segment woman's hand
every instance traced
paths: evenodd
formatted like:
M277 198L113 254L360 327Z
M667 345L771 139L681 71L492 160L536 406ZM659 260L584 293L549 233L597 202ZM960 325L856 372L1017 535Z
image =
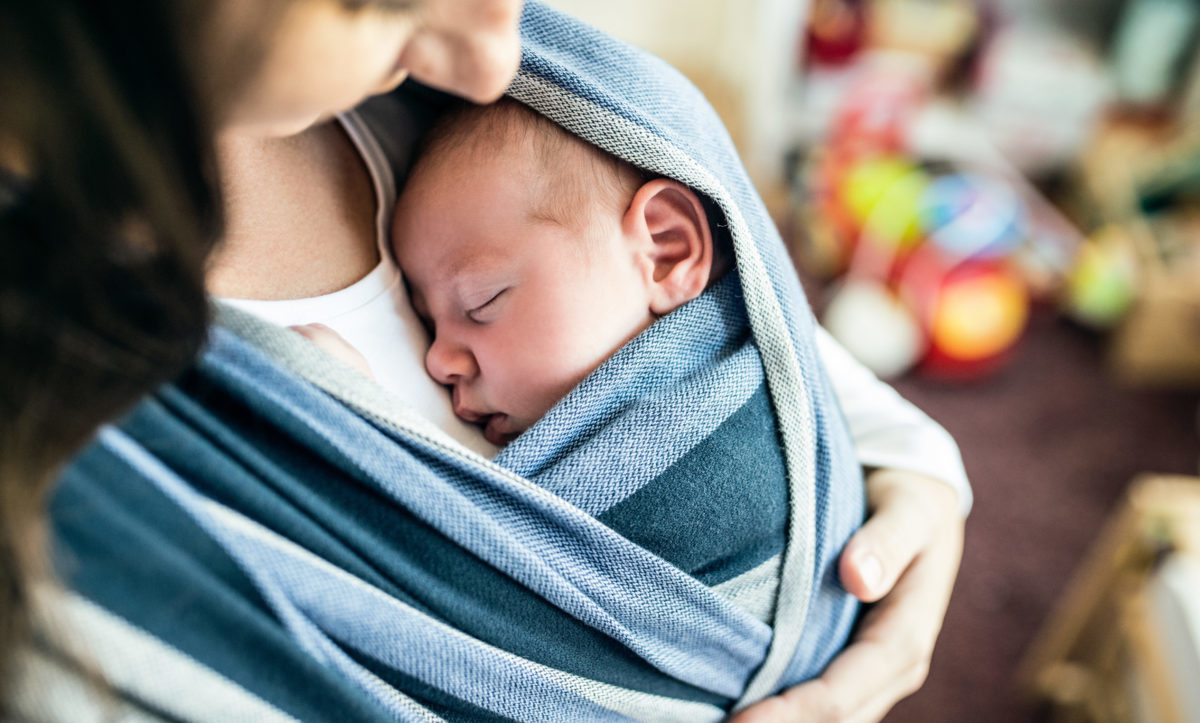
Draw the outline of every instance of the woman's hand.
M867 477L867 490L872 516L847 544L840 558L840 578L847 590L865 602L880 601L866 613L850 645L835 658L820 677L751 706L732 718L732 723L763 723L829 721L861 723L880 720L898 701L919 689L924 683L961 558L964 522L958 508L957 494L949 485L916 473L889 469L875 471Z
M293 326L289 328L312 342L335 358L350 366L369 378L374 379L373 375L366 358L340 335L324 324L310 323L311 324Z

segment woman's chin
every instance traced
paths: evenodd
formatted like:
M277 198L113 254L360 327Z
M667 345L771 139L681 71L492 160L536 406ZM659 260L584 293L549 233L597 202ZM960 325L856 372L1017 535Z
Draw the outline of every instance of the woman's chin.
M235 120L224 127L223 133L234 136L248 138L268 139L287 138L299 135L312 128L330 120L337 114L331 113L315 113L287 118L237 121Z

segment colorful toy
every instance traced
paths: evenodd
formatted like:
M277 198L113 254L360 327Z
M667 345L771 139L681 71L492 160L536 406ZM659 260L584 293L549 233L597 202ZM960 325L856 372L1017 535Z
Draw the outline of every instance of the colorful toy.
M841 206L860 228L845 281L828 306L823 323L852 354L881 377L897 376L917 364L923 372L944 378L965 378L985 374L998 368L1019 339L1028 319L1030 299L1022 278L1008 259L1025 239L1025 209L1015 191L1001 181L978 175L943 176L934 180L910 162L892 156L862 161L847 171L838 188Z
M912 310L884 284L866 279L850 279L833 296L823 315L823 325L854 357L882 378L898 376L910 369L926 353L927 345L925 334Z
M1004 361L1024 330L1028 318L1030 303L1023 279L1005 259L976 259L945 266L943 261L927 261L934 255L926 255L922 262L934 265L936 270L923 274L931 280L921 283L905 275L909 287L905 295L917 310L917 315L928 338L928 350L920 365L924 373L934 376L959 379L979 376L995 370Z
M951 360L974 363L993 358L1010 348L1014 344L1024 327L1028 314L1028 300L1021 279L1002 265L981 265L965 266L948 275L942 286L929 323L932 349Z
M1014 252L1024 239L1026 222L1024 207L1016 193L1009 185L996 179L975 174L944 175L930 183L921 202L921 221L931 241L948 254L961 259L976 258L998 258L1007 256Z
M1111 327L1125 315L1137 295L1137 263L1132 242L1125 238L1125 232L1116 227L1106 227L1091 237L1079 248L1073 269L1068 275L1064 303L1071 315L1083 323L1100 328Z
M800 204L803 225L813 237L807 240L819 262L817 273L824 276L833 276L846 271L853 262L852 256L876 256L873 266L892 264L897 257L905 254L921 240L920 203L929 180L925 171L904 157L891 155L858 157L841 155L831 152L818 152L813 155L805 173L804 201ZM867 263L860 257L856 263Z
M1008 260L1024 240L1026 221L1024 207L1013 188L997 179L975 174L947 175L932 182L923 201L922 218L930 241L920 261L930 266L921 273L925 277L915 293L923 298L920 315L929 336L929 351L921 365L925 373L948 378L967 378L987 373L998 367L1019 339L1028 318L1030 303L1024 280Z
M864 159L847 169L839 185L838 195L858 229L860 240L883 246L886 251L903 252L916 244L922 237L921 211L923 198L929 186L929 177L920 167L908 160L896 155Z

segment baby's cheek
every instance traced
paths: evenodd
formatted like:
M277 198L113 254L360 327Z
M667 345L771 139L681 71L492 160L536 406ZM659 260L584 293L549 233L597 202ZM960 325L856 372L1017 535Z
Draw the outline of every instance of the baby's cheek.
M497 358L504 367L504 393L514 411L532 422L543 415L608 357L614 328L614 319L606 317L604 300L596 299L585 279L574 294L558 287L555 294L545 295L536 306L509 309L515 315L505 320L511 322L495 337Z
M561 346L547 346L539 348L531 347L528 351L532 352L519 367L511 369L509 389L514 408L519 416L532 422L541 417L582 380L588 370L579 369L579 361L563 355Z

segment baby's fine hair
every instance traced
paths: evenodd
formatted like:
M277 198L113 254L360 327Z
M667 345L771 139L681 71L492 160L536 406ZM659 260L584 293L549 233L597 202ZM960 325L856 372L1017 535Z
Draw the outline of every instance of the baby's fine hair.
M610 208L619 213L624 209L638 188L653 176L568 132L547 118L512 98L504 97L492 104L481 106L464 101L454 101L419 143L412 174L418 174L425 165L436 162L450 152L465 153L467 160L486 157L497 149L524 139L530 140L538 166L536 197L538 201L533 213L540 220L565 226L581 228L594 221L591 213L600 208Z
M437 162L451 151L465 153L467 161L484 157L522 138L531 139L539 169L535 218L563 226L584 229L595 220L594 214L600 207L622 214L640 185L660 176L639 168L579 138L527 106L507 96L491 104L482 106L454 99L418 145L411 175L416 175L424 166ZM716 269L723 270L733 261L732 244L723 215L713 201L700 194L713 238Z

